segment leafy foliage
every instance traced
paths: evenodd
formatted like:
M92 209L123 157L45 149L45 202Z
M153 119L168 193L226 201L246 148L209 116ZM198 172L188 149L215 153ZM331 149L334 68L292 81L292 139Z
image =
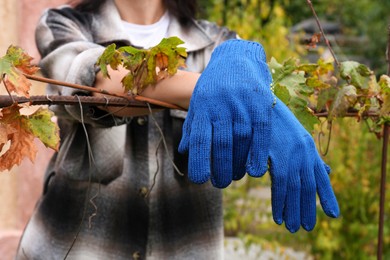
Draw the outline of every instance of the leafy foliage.
M139 49L129 46L121 47L117 49L115 44L112 44L107 47L104 52L99 58L97 62L104 76L109 77L107 66L110 66L112 69L117 70L119 66L122 66L130 72L121 80L125 90L131 91L131 93L136 94L140 93L147 86L155 83L160 80L175 74L178 68L185 67L185 58L187 55L185 48L177 46L185 43L177 37L171 37L169 38L165 38L157 45L147 50Z
M333 124L333 138L329 148L331 151L324 160L331 166L333 172L330 176L339 204L342 214L340 218L331 221L319 211L318 221L318 227L308 234L307 241L311 241L312 253L320 259L376 259L378 231L380 186L381 144L366 125L362 122L358 122L352 118L337 119L337 123ZM390 247L386 246L390 244L389 222L385 220L384 239L384 254L383 259L387 259L390 255ZM385 203L385 212L390 212L390 203ZM386 172L390 172L390 167L388 163ZM390 190L390 185L388 181L386 189Z
M301 65L298 59L288 59L282 64L278 63L273 57L269 63L270 70L273 76L273 86L275 94L285 103L289 106L292 111L309 132L313 132L315 124L319 123L318 119L314 114L313 110L319 112L324 111L328 112L327 118L330 121L337 117L344 117L349 110L358 111L358 119L365 116L368 113L379 115L379 118L374 118L375 128L380 135L380 126L389 121L389 96L390 80L387 75L382 75L378 82L375 75L367 66L350 60L341 63L339 73L335 74L335 69L332 61L326 62L320 58L316 64L305 63Z
M37 151L34 142L35 137L38 137L47 146L53 149L58 149L59 139L58 128L56 124L51 121L52 114L49 110L40 108L36 112L29 116L19 114L22 107L14 103L11 107L3 108L0 112L0 152L9 142L9 146L0 157L0 171L10 169L15 165L19 165L24 157L29 158L33 163Z
M32 57L25 53L21 48L11 45L8 49L6 55L0 59L0 84L3 80L7 87L9 92L15 92L18 94L28 97L31 84L28 80L23 74L24 73L31 75L37 72L39 68L31 64Z
M28 158L33 162L37 151L33 140L37 137L48 147L57 150L59 146L59 127L51 120L53 113L47 109L40 108L32 114L27 116L20 113L21 106L15 103L9 107L2 108L0 111L0 171L9 170L15 165L19 165L24 157ZM31 86L30 81L26 78L24 74L32 75L38 71L38 67L31 64L32 57L27 54L20 47L10 46L7 51L6 55L0 58L0 83L3 82L9 93L14 92L19 95L29 97L29 93Z

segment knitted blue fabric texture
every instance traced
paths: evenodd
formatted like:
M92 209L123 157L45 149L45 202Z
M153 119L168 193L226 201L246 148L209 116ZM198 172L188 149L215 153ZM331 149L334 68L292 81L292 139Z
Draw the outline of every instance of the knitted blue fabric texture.
M330 171L330 167L324 163L317 151L315 144L312 137L304 128L289 109L285 106L283 102L277 99L276 104L272 111L272 139L270 149L270 167L269 171L271 176L272 208L274 221L280 225L284 220L286 228L291 232L295 232L302 226L305 230L309 231L313 229L316 223L316 194L317 192L322 207L325 213L331 217L338 217L340 213L338 204L330 183L329 175Z
M212 184L216 187L221 188L227 187L232 181L240 179L247 173L252 176L258 177L263 175L267 170L268 153L271 139L271 112L274 99L270 86L272 79L266 61L265 53L262 46L258 43L244 40L235 39L224 42L214 50L209 63L198 80L191 98L187 117L183 126L183 135L179 147L179 153L189 152L188 177L194 183L203 183L211 179Z

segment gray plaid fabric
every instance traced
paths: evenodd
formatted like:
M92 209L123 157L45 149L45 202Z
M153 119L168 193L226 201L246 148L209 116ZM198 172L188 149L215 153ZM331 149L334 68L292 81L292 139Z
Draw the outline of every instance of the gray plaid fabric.
M69 251L68 259L223 259L223 224L221 191L212 187L210 183L195 185L189 182L186 177L187 157L177 153L185 113L168 109L154 114L155 119L150 116L129 118L113 117L94 107L81 106L52 106L59 119L62 141L60 150L51 160L46 173L43 193L21 239L16 259L63 259ZM81 14L66 6L45 11L36 30L37 45L42 57L40 65L45 76L56 79L93 86L96 70L94 64L106 45L113 42L119 45L130 45L122 29L119 15L113 1L109 0L98 14ZM190 27L182 28L174 18L169 26L169 35L182 38L189 54L187 65L189 70L202 72L214 47L226 39L236 37L235 33L205 21L194 21ZM49 94L70 95L88 95L91 93L50 85ZM162 127L167 145L165 149L154 120ZM174 171L170 157L184 174L184 177ZM89 139L88 143L82 123L84 123Z

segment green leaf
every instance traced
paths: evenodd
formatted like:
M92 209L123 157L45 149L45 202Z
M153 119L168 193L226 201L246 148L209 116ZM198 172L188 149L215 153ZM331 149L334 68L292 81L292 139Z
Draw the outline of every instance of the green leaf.
M312 78L314 76L319 77L327 74L334 71L334 67L332 62L328 62L323 60L324 59L319 59L316 64L303 64L299 65L297 69L300 71L303 71L310 76L311 74Z
M317 111L321 111L324 109L328 108L328 107L335 98L338 91L336 88L332 87L329 88L323 89L322 88L319 92L317 102Z
M134 77L132 73L130 73L130 72L126 74L125 77L122 78L121 82L123 86L125 86L125 89L129 91L131 91L131 89L128 89L126 86L128 86L133 85L134 81ZM134 93L132 94L136 94L138 93Z
M387 75L382 75L380 78L379 82L378 83L380 87L382 93L385 93L390 94L390 77Z
M271 58L269 65L272 75L274 81L273 86L275 95L283 101L290 109L305 128L310 132L312 132L315 124L319 122L318 118L314 114L308 107L308 101L303 98L313 94L313 89L306 85L305 72L297 70L297 61L293 59L288 59L282 64L278 63L275 58ZM318 66L317 65L313 66L310 65L305 68L311 70Z
M321 80L317 77L308 77L306 81L306 85L312 88L313 89L323 89L331 87L331 85Z
M47 109L39 108L36 112L29 116L26 116L26 122L28 127L35 137L39 138L43 144L47 147L49 147L58 151L60 139L59 134L59 129L58 125L51 120L54 115L51 111Z
M130 46L123 46L119 48L118 47L118 52L125 53L132 55L136 55L141 53L145 53L145 51L141 49L138 49L134 47Z
M320 75L325 75L329 73L334 71L334 65L333 61L326 61L322 59L319 59L317 62L318 66L317 73Z
M285 79L285 78L290 76L296 69L297 68L295 63L296 61L291 58L287 60L282 64L278 63L276 59L272 57L268 65L272 74L272 76L274 84L276 84Z
M355 105L357 98L357 91L355 86L351 85L344 85L338 92L333 103L332 102L332 107L329 113L329 118L337 117L342 116L347 112L348 108L352 107Z
M118 67L122 62L122 58L120 54L116 49L116 45L113 43L106 47L105 51L102 54L98 59L97 61L97 65L98 65L104 77L110 78L107 68L109 64L112 69L116 70Z
M299 65L297 69L301 71L303 71L308 74L312 74L316 72L319 66L317 65L319 64L301 64L303 65Z
M6 57L2 57L0 60L0 84L2 81L5 73L6 74L11 74L13 73L12 68L13 66L11 61Z
M340 76L344 79L348 81L357 88L364 89L368 89L368 85L370 78L370 76L374 74L373 73L368 67L364 65L354 61L346 61L341 63L340 68Z
M276 84L274 87L274 94L284 103L288 106L291 97L289 92L287 88L286 87L279 84Z
M314 131L314 126L319 123L319 120L314 114L307 106L307 102L302 99L298 98L292 98L290 101L290 105L289 107L294 114L307 131L311 133Z
M311 90L307 89L305 84L306 80L303 71L296 71L297 66L296 65L296 60L290 59L286 60L283 64L278 63L275 58L271 58L269 65L272 74L273 80L273 84L274 88L278 83L281 87L282 86L286 87L292 97L297 96L301 94L307 95L307 93L311 93Z
M23 95L29 98L29 92L31 87L31 83L27 79L23 73L30 75L34 74L40 69L31 63L33 58L27 54L24 50L18 47L11 45L7 50L7 54L0 59L0 82L5 81L9 92L14 92L17 94Z
M388 117L387 118L385 121L387 122L387 120L390 116L390 77L386 75L382 75L378 83L380 87L380 96L382 101L382 105L380 111L380 116L384 117Z
M133 94L137 94L147 86L156 83L166 77L174 75L179 67L185 67L185 58L187 55L185 48L177 46L184 43L182 40L177 37L171 37L169 38L165 38L157 45L149 49L150 50L139 49L129 46L120 47L117 50L114 44L108 46L101 56L99 58L97 63L99 66L104 76L109 76L107 70L107 66L110 65L112 69L116 69L121 65L129 72L121 81L125 90L131 91Z

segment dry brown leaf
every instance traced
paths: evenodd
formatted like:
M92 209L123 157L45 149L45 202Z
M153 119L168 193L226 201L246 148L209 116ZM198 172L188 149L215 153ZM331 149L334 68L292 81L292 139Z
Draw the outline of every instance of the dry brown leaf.
M23 74L20 74L16 77L11 78L7 76L4 80L5 83L9 92L14 92L19 95L22 95L28 98L29 96L29 92L31 88L32 84L31 83Z
M24 157L29 158L33 163L37 152L37 149L34 142L35 136L30 132L26 126L25 117L22 117L19 112L20 106L15 104L11 106L2 109L2 115L0 121L1 130L4 130L4 133L0 136L1 140L0 147L2 149L6 143L11 142L9 147L0 157L0 171L9 170L14 166L20 164Z

